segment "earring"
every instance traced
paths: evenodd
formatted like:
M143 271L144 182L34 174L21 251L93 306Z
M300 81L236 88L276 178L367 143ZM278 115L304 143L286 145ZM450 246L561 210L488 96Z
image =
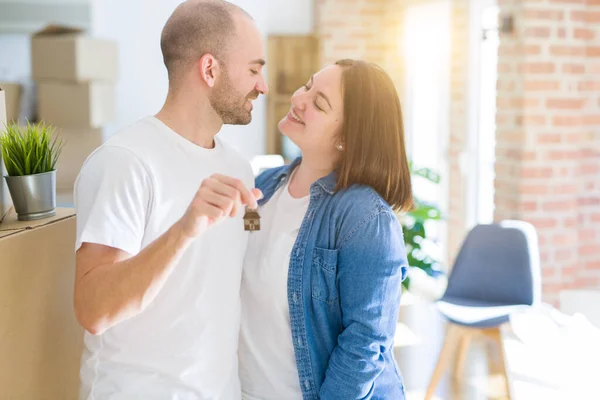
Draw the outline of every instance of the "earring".
M341 145L336 146L338 150L341 150L339 151L343 150L343 145L339 144Z

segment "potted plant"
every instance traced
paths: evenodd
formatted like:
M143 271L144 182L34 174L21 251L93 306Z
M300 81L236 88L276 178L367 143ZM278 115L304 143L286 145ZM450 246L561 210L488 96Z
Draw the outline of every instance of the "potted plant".
M63 141L54 135L55 129L51 126L44 123L32 124L28 122L26 127L13 123L5 124L4 131L0 133L0 147L7 172L6 181L19 220L27 221L49 217L55 215L56 201L56 164L63 147Z
M429 203L415 196L414 201L415 208L406 214L398 216L403 229L404 238L407 250L407 254L408 262L411 268L416 268L424 272L424 275L435 278L441 275L440 266L440 262L428 251L428 247L435 246L429 238L427 232L427 224L431 221L439 221L442 217L440 209L434 204ZM431 169L414 166L411 161L410 164L412 178L423 179L435 184L439 184L440 180L439 174ZM411 281L408 277L403 281L404 288L409 289Z

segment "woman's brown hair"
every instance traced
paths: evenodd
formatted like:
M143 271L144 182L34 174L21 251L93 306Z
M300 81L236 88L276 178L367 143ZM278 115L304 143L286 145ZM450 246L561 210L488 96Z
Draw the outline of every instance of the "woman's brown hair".
M363 61L345 59L335 63L342 68L342 90L344 109L344 118L340 139L344 146L337 167L337 190L346 188L354 184L371 185L395 211L407 211L413 208L411 177L406 152L403 123L400 101L394 85L387 73L377 65Z

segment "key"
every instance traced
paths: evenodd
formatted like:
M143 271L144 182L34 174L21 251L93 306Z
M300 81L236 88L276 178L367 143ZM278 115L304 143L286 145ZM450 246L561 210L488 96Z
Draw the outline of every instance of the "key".
M260 231L260 216L256 209L252 209L247 207L246 212L243 218L244 220L244 227L245 231Z

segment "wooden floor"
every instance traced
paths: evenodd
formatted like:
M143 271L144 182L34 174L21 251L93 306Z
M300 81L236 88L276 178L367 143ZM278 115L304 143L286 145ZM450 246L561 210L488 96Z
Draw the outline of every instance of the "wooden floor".
M419 299L408 293L404 294L396 336L396 359L402 372L409 400L422 400L438 358L445 335L445 323L439 315L432 303ZM453 378L451 367L438 386L436 392L436 400L467 400L508 399L503 378L499 371L497 347L492 343L483 338L473 342L468 352L462 377ZM491 355L488 360L487 353Z

